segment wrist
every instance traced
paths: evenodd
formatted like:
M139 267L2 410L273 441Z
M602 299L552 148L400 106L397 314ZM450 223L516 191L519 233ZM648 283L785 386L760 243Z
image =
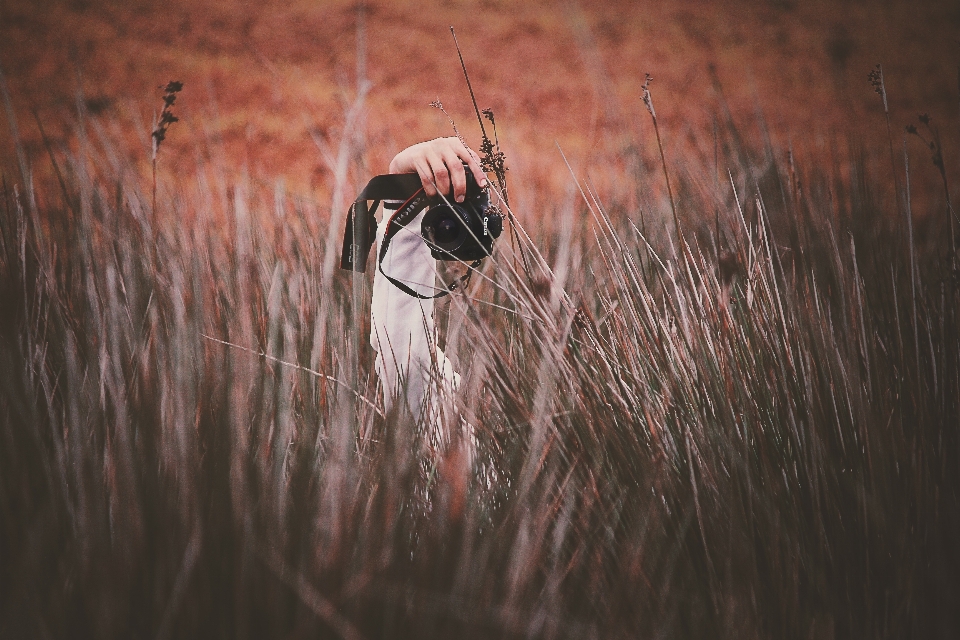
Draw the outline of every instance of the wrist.
M413 167L409 157L410 153L410 147L401 151L394 156L390 163L388 170L390 174L409 173L415 171L415 167Z

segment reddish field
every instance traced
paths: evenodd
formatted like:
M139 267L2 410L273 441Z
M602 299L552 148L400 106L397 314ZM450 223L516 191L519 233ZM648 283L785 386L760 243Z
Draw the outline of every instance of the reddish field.
M957 167L958 63L960 59L960 5L952 3L798 1L736 2L540 2L369 2L363 14L363 38L358 40L359 8L354 0L232 2L116 0L0 0L0 58L29 158L42 169L47 160L31 110L36 110L55 144L72 141L79 92L84 97L88 116L133 143L122 153L146 168L151 120L159 109L160 84L176 78L186 85L175 110L183 120L172 128L160 159L189 183L188 166L209 155L233 171L243 168L269 183L281 176L290 190L326 201L331 170L314 140L320 136L337 150L346 111L356 94L358 52L362 52L370 85L363 124L366 167L353 178L382 171L392 153L415 140L452 133L447 119L427 103L439 98L473 147L479 144L478 130L448 27L455 25L481 108L494 108L514 182L556 187L569 176L555 144L559 143L579 171L589 166L594 180L631 145L655 168L653 129L641 100L641 85L648 71L669 157L676 162L690 162L698 145L712 159L714 116L724 117L723 99L751 145L761 147L757 116L762 113L777 154L792 146L802 158L847 152L846 137L885 150L886 134L880 100L867 83L866 74L879 61L884 67L896 136L920 112L930 112L944 133L947 171ZM7 126L0 133L6 167L13 159Z

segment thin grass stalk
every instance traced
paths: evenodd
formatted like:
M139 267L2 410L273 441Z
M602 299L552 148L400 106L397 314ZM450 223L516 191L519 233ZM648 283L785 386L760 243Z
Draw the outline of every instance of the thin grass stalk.
M643 100L651 116L653 123L658 146L658 150L668 192L668 196L677 236L678 245L682 248L684 244L683 236L677 212L668 170L666 164L664 151L657 118L651 94L649 90L649 86L653 77L647 74L643 87Z

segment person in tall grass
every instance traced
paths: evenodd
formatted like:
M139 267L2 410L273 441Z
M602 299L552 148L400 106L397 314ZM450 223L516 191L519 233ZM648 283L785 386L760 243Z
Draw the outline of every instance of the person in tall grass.
M449 392L459 385L459 375L437 344L433 318L434 300L412 297L395 286L377 268L374 279L370 341L376 352L375 368L383 389L384 407L389 413L397 399L402 399L414 416L422 418L424 400L430 391ZM427 197L452 193L456 202L463 202L466 192L466 171L470 170L480 186L486 186L487 180L481 168L479 156L456 137L446 137L414 144L398 153L390 163L389 173L418 173ZM436 262L419 232L425 209L391 241L382 265L383 272L406 284L421 295L430 296L438 292L436 285ZM377 230L375 256L379 252L389 218L402 202L384 202L385 212ZM441 390L431 386L441 384Z

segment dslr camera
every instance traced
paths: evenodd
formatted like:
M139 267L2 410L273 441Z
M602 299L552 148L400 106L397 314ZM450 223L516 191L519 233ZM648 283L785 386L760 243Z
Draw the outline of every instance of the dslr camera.
M497 207L491 205L488 190L479 187L471 171L465 164L466 194L463 203L456 203L451 196L430 206L423 218L420 233L428 245L434 258L440 260L457 260L467 262L481 260L491 254L494 240L500 236L503 226L502 215Z
M396 287L411 296L424 299L441 297L463 285L471 274L472 270L436 295L424 296L383 271L382 264L392 238L415 219L424 206L428 208L421 225L421 235L430 248L433 258L441 260L471 262L471 269L479 266L481 260L491 254L494 241L502 233L503 217L498 208L491 204L487 190L479 187L471 172L465 165L466 191L464 203L456 203L451 195L446 198L427 198L418 174L385 174L372 178L351 206L347 216L341 259L341 268L358 272L365 271L368 255L375 238L377 225L374 215L379 204L384 201L403 202L388 219L377 261L380 272ZM373 207L368 207L368 201L374 201Z

